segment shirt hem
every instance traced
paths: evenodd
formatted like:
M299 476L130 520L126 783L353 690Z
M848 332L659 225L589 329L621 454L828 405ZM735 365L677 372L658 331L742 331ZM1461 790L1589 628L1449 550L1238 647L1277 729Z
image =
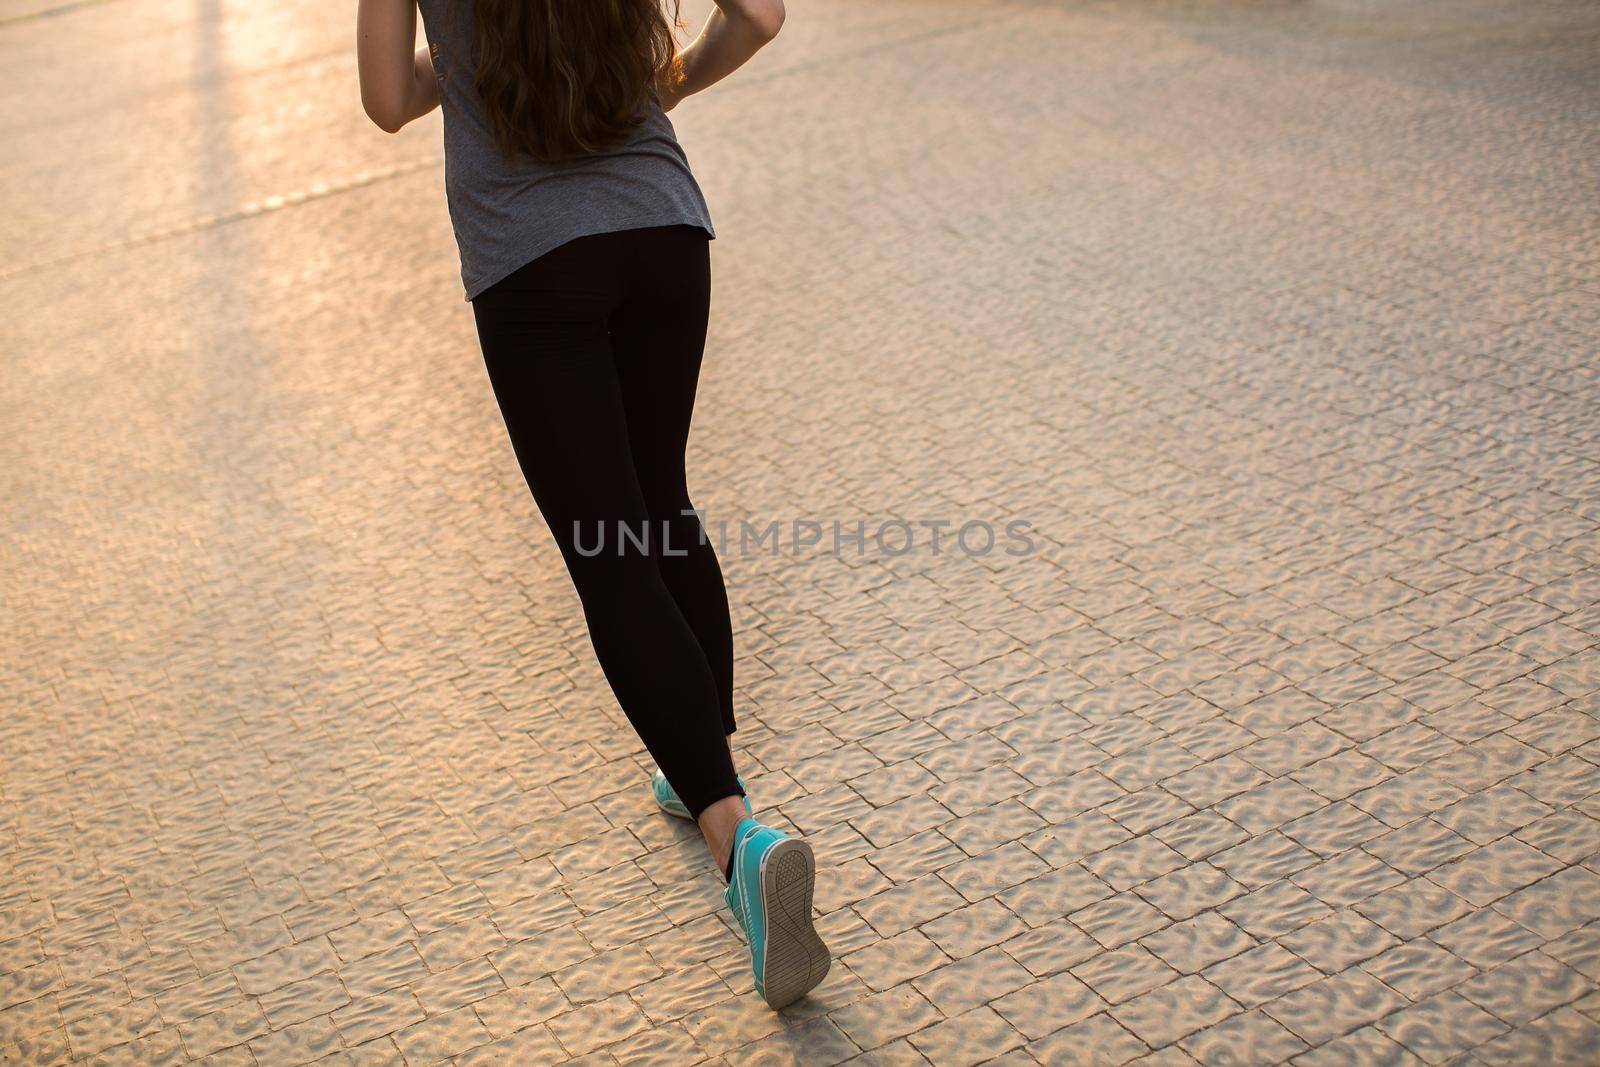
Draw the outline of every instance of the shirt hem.
M464 301L470 302L487 290L528 264L574 240L584 237L635 229L644 229L659 226L684 225L703 230L712 241L716 236L712 223L707 218L687 218L677 213L663 213L610 220L585 226L570 232L556 241L537 247L537 251L512 265L498 270L471 284L464 283Z

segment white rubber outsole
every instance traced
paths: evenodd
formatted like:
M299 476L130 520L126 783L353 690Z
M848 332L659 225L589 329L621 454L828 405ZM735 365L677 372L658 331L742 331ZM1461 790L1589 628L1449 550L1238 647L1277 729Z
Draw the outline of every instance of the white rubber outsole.
M761 859L760 882L766 925L763 995L769 1006L777 1010L801 998L824 980L832 964L828 949L816 931L811 917L815 879L815 860L811 847L802 840L790 839L778 843Z

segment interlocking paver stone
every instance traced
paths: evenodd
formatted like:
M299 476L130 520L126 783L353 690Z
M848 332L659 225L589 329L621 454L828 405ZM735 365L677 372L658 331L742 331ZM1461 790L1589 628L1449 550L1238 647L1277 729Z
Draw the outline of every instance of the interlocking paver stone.
M1466 1050L1485 1043L1507 1029L1506 1025L1454 993L1445 992L1398 1012L1377 1024L1378 1028L1426 1062L1441 1063Z
M1306 1044L1269 1017L1258 1011L1247 1011L1191 1036L1180 1044L1199 1063L1243 1067L1250 1064L1281 1063L1307 1048Z
M1353 848L1325 861L1292 874L1289 880L1326 904L1338 906L1356 903L1406 880L1404 875L1360 849Z
M1250 837L1238 844L1212 856L1209 861L1224 870L1233 879L1249 888L1259 888L1307 867L1315 865L1320 859L1317 855L1273 829L1260 836Z
M1099 954L1075 968L1074 975L1110 1003L1119 1003L1162 985L1179 976L1178 972L1160 960L1147 949L1136 945L1130 945L1109 953Z
M1532 1063L1549 1064L1553 1067L1577 1067L1592 1063L1600 1053L1600 1024L1568 1008L1561 1008L1495 1039L1474 1051L1474 1056L1493 1067L1504 1067Z
M1143 939L1140 943L1182 973L1194 973L1217 962L1234 956L1255 946L1257 942L1241 929L1225 918L1213 912L1206 912L1192 919L1177 923Z
M1099 952L1098 942L1067 921L1062 919L1014 937L999 946L1006 954L1037 976L1053 974L1094 956Z
M1320 973L1297 956L1276 943L1269 943L1214 965L1202 972L1206 979L1223 990L1232 999L1247 1008L1253 1008L1319 979Z
M1326 974L1338 973L1357 963L1376 955L1396 943L1396 938L1378 925L1351 911L1341 910L1278 939L1281 944Z
M1313 895L1287 881L1280 881L1225 903L1218 910L1222 914L1258 938L1280 936L1328 914L1331 910Z
M946 1017L954 1016L1031 984L1043 974L1058 973L1069 965L1031 969L1017 960L1011 952L994 948L925 973L910 984Z
M1564 962L1593 979L1600 970L1600 925L1591 924L1544 946L1545 953Z
M1030 1039L1037 1039L1057 1029L1090 1016L1105 1006L1105 1001L1081 981L1068 974L1059 974L993 1000L993 1008L1012 1025Z
M1423 1062L1416 1055L1372 1027L1366 1027L1325 1043L1292 1059L1295 1067L1400 1067L1412 1067Z
M865 997L831 1014L832 1021L861 1049L875 1049L941 1020L941 1011L911 985L903 985Z
M1364 962L1362 968L1392 988L1414 1001L1459 984L1476 973L1477 969L1427 939L1418 939L1398 946Z
M1391 866L1409 875L1421 874L1471 851L1472 843L1440 822L1430 818L1422 818L1371 841L1362 847L1382 859Z
M385 140L355 107L347 6L23 0L0 14L0 37L15 68L4 191L0 583L0 1061L26 1063L1129 1063L1595 1063L1600 1039L1600 430L1596 9L1584 0L1383 4L792 4L784 35L734 80L672 114L718 220L716 297L689 461L697 502L713 520L1027 519L1034 552L927 552L720 549L733 605L739 764L764 819L809 835L819 855L818 922L837 954L828 982L781 1016L765 1010L694 829L658 816L643 788L650 762L604 684L561 562L530 501L481 370L442 194L437 116Z
M461 1067L488 1067L493 1064L509 1067L519 1064L543 1062L560 1062L567 1056L566 1052L545 1026L529 1026L499 1039L475 1047L456 1056L453 1062ZM371 1062L384 1062L375 1054Z
M923 925L920 929L951 959L960 959L1027 931L1027 925L993 897L977 904L959 908Z
M1198 976L1191 975L1149 992L1111 1010L1112 1017L1153 1048L1168 1045L1194 1032L1219 1022L1240 1010L1239 1006L1219 990Z
M327 1017L320 1017L275 1030L249 1044L250 1052L259 1062L292 1065L312 1062L334 1054L342 1048L339 1032Z
M1473 911L1472 905L1450 892L1425 879L1413 879L1361 901L1354 905L1357 911L1402 939L1415 937Z
M1311 984L1268 1003L1262 1009L1310 1045L1319 1045L1370 1022L1374 1022L1406 1004L1405 998L1363 971L1352 969Z
M1099 1067L1118 1067L1147 1053L1149 1048L1116 1022L1109 1014L1102 1012L1058 1031L1027 1046L1041 1063L1081 1062Z
M1500 965L1457 987L1459 993L1513 1026L1525 1024L1554 1007L1574 1001L1589 991L1590 983L1582 974L1541 952L1530 952Z
M1068 917L1070 922L1087 933L1107 949L1112 949L1167 925L1169 921L1160 911L1133 893L1122 893L1074 912Z
M1024 1037L990 1007L980 1007L928 1027L913 1034L907 1039L929 1062L937 1064L976 1064L993 1058L1024 1043Z
M883 990L926 973L944 963L949 959L933 941L919 931L912 930L881 941L843 957L842 962L873 989Z
M1073 865L1048 872L1004 891L998 897L1008 910L1033 926L1041 926L1082 907L1111 895L1111 889L1081 866Z

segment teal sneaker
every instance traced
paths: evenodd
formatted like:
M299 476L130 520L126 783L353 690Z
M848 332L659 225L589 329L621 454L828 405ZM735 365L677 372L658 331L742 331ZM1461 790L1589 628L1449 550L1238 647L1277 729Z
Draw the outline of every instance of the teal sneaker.
M658 769L653 772L650 782L651 793L659 807L667 813L683 819L691 819L690 813L661 771ZM748 795L743 798L747 812L754 814ZM736 776L741 789L748 789L741 776Z
M811 847L806 843L746 818L739 823L734 835L733 876L724 896L749 944L756 992L776 1011L799 999L821 982L831 967L830 953L812 925L812 904L815 880L815 861Z
M744 912L738 895L733 889L732 880L725 891L725 900L741 932L748 934L745 924ZM762 827L754 819L743 820L736 826L731 856L732 860L737 860L739 844L743 837Z

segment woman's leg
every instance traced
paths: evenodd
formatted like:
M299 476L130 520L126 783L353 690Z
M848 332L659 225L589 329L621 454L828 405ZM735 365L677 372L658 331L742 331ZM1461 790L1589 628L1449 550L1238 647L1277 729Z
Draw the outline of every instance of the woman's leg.
M693 508L686 484L685 456L707 328L711 285L708 240L703 231L685 226L634 231L628 236L635 249L628 289L611 322L612 343L625 407L634 464L654 533L667 529L670 552L657 552L660 573L702 647L716 683L724 732L730 736L736 729L733 707L733 640L729 607L722 572L710 540Z
M581 600L596 655L622 709L690 812L697 816L724 798L742 796L725 741L716 681L697 640L651 555L618 540L618 523L640 532L648 518L628 436L627 418L607 325L620 300L628 243L618 234L576 240L526 266L473 301L487 370L521 468L564 559ZM593 551L603 531L604 548Z
M708 237L692 227L666 227L628 231L630 269L623 297L611 319L611 336L626 415L634 465L651 522L652 548L664 581L694 633L715 679L720 717L730 750L735 724L732 699L733 645L729 607L721 571L713 548L691 503L686 484L685 454L706 335L710 290ZM728 797L695 816L714 858L727 875L734 832L747 813L742 801ZM682 794L680 783L663 767L669 782Z

